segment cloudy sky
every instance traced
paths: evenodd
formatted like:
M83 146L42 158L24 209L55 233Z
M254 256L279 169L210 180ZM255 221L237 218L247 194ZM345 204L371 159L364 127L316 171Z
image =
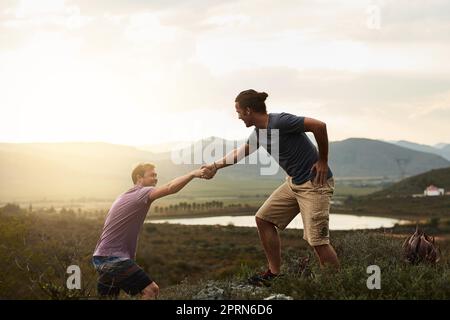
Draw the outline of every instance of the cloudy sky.
M173 0L156 1L132 0L26 0L20 1L0 0L0 142L70 141L99 141L136 145L196 139L213 135L233 139L246 137L250 131L237 118L234 109L234 98L240 91L251 88L269 93L267 104L270 113L283 111L320 119L328 124L329 138L333 141L353 137L362 137L390 140L407 140L429 144L450 141L450 2L442 0L339 1Z

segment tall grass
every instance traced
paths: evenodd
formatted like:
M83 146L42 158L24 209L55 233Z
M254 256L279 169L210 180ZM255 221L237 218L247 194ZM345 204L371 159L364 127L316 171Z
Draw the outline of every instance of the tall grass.
M342 267L340 272L327 272L320 269L312 251L301 238L301 230L287 230L281 233L283 256L283 275L269 288L243 291L232 289L238 285L244 285L248 276L265 268L265 258L255 228L239 228L231 226L188 226L161 224L146 224L141 234L138 248L137 261L144 269L161 287L161 299L191 299L211 280L225 290L225 297L231 299L260 299L272 293L283 293L298 299L450 299L449 241L444 238L449 236L444 234L438 242L442 252L442 260L436 265L410 265L403 260L401 245L407 233L414 228L404 227L383 231L362 231L332 232L332 241L340 258ZM104 216L76 217L68 213L13 212L5 213L0 211L0 299L96 299L96 275L91 263L91 256L102 229ZM66 272L69 265L79 265L82 273L82 290L70 290L66 288L66 281L69 276ZM381 269L381 290L369 290L365 284L369 275L366 270L369 265L378 265ZM308 276L299 271L299 261L309 256L310 260L308 267L311 271ZM431 232L446 230L439 227L440 221L432 221L439 226L430 226ZM125 294L119 297L129 299Z

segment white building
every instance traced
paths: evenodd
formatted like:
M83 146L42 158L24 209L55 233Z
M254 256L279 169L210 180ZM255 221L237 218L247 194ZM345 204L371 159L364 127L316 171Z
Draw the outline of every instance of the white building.
M427 196L437 196L444 195L444 193L445 193L443 188L439 188L433 185L429 185L424 191L424 195Z

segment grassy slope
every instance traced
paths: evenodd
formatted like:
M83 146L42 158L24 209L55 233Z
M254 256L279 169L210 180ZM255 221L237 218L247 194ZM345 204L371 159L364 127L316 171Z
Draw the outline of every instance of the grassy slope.
M212 279L225 289L227 298L261 298L273 292L288 294L298 299L361 298L423 298L450 299L449 241L440 241L444 259L436 266L410 266L404 263L401 256L401 244L405 236L396 237L389 232L385 235L382 231L332 232L333 242L342 262L342 273L326 276L320 272L317 264L314 260L310 266L316 275L315 279L301 279L296 273L296 258L313 254L301 237L301 230L288 230L282 233L283 255L285 277L276 282L273 288L263 290L249 297L245 292L234 292L229 289L230 281L244 283L247 276L265 266L265 261L255 228L208 226L146 225L141 235L137 261L162 287L161 299L192 299L206 281ZM90 256L101 231L103 217L92 219L70 215L17 214L13 216L0 214L0 269L2 273L0 284L0 298L12 299L85 298L95 298L95 273L90 264ZM72 264L80 265L82 272L83 290L75 292L65 290L66 268ZM366 268L372 264L378 264L382 270L382 290L368 290L365 285L367 277ZM450 226L442 224L439 228L428 229L431 234L445 234ZM395 230L400 233L413 231L411 227Z
M381 197L385 197L389 195L393 197L400 196L410 196L413 194L423 194L425 188L432 184L440 188L444 188L446 191L450 191L450 166L449 168L437 169L426 172L403 180L393 185L378 192L373 193L368 197L374 198Z
M431 184L444 188L446 191L450 190L450 168L431 170L431 171L405 179L393 185L376 192L355 197L349 196L342 206L333 206L332 211L336 213L348 213L364 215L374 215L413 219L426 219L432 217L450 217L450 196L430 197L413 198L412 194L423 194L423 190Z
M434 217L439 217L446 218L450 217L450 196L444 197L408 198L371 198L361 197L348 199L343 206L332 206L331 212L336 213L340 213L361 215L382 216L395 218L415 220L428 219Z

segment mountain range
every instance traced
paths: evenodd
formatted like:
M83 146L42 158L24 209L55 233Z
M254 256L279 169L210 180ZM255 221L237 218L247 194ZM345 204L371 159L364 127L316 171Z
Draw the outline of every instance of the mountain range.
M447 159L448 160L450 160L450 144L441 143L436 145L432 146L401 140L399 141L395 141L391 142L391 143L410 149L414 150L419 151L436 154L441 156Z
M129 146L104 143L26 143L19 144L0 143L0 201L8 201L16 199L68 198L72 199L81 197L96 198L113 198L131 186L131 171L137 163L147 161L155 163L160 184L199 166L202 159L196 164L175 164L172 156L191 150L201 150L212 159L216 159L221 155L216 152L222 148L224 152L240 143L211 137L197 142L186 148L173 152L156 153ZM414 150L397 144L368 139L352 138L330 143L329 164L337 180L342 178L375 177L385 177L393 180L422 173L434 169L450 167L450 162L438 154ZM209 181L193 181L184 192L195 191L199 194L219 195L225 192L237 195L269 192L283 181L285 174L281 168L275 175L261 176L260 171L264 164L241 164L219 170L216 179Z

